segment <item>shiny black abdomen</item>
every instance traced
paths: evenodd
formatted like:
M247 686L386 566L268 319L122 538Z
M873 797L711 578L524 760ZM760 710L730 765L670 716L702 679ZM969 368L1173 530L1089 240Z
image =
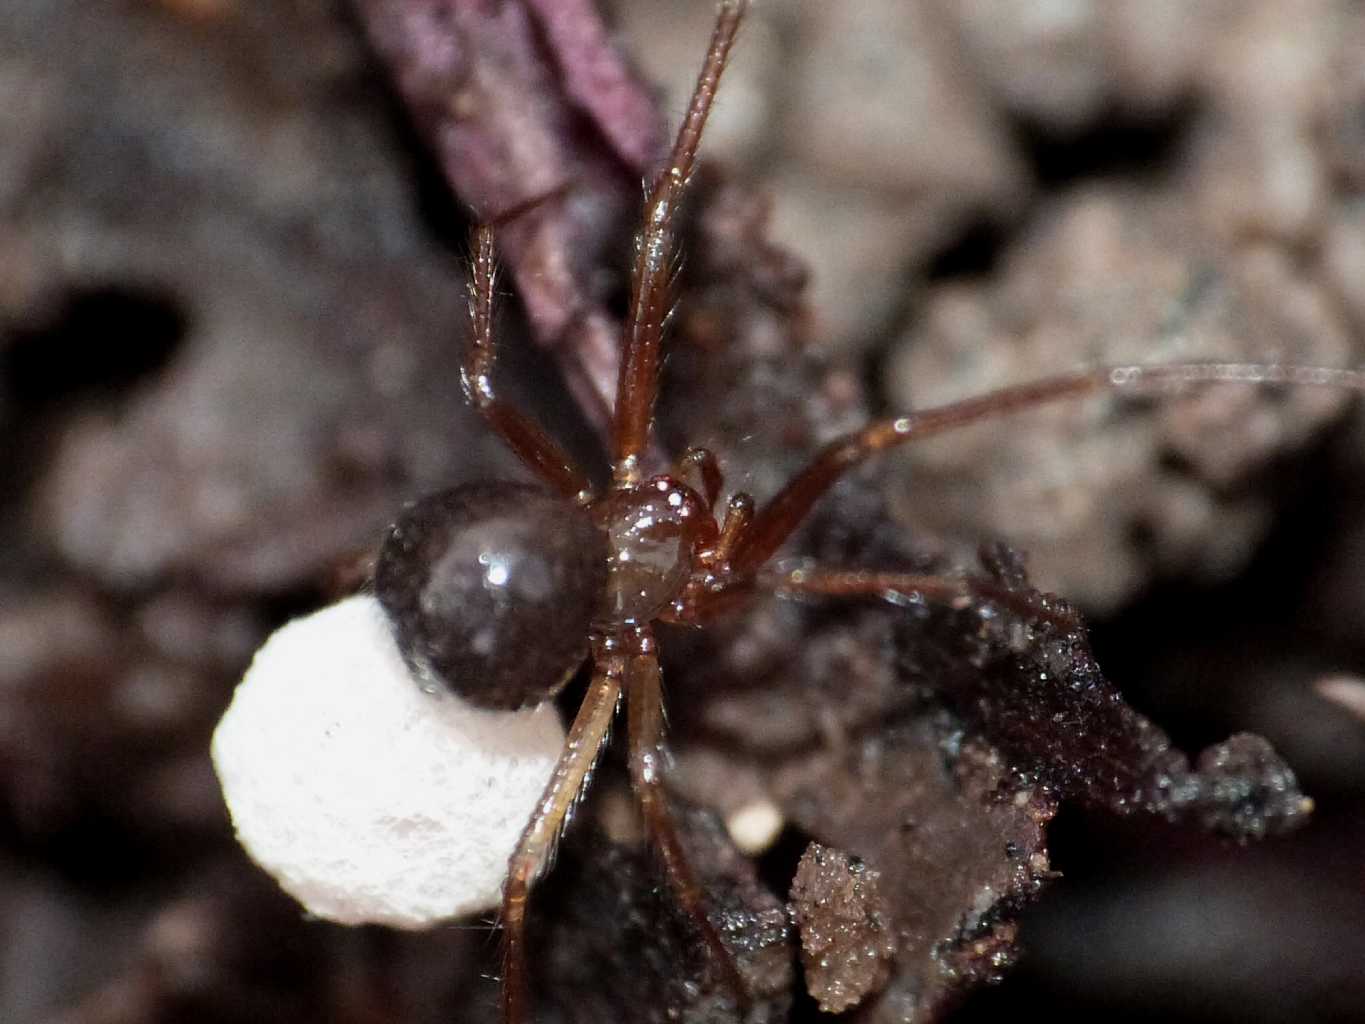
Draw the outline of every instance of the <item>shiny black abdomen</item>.
M415 671L482 707L505 709L540 703L563 685L586 656L590 624L607 572L606 539L584 508L531 485L481 481L431 495L408 506L387 533L376 566L375 589L394 626L399 648Z

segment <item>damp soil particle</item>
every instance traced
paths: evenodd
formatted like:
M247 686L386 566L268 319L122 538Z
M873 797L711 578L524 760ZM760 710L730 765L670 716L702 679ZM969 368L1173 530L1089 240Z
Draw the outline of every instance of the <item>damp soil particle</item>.
M842 851L811 843L803 854L792 882L789 905L801 938L801 957L807 990L825 1013L840 1013L854 1006L886 985L897 948L893 938L887 902L880 889L880 874Z

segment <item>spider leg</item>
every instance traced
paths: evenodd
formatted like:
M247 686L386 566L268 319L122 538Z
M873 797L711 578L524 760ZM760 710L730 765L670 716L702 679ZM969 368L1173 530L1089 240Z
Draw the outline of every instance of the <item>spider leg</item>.
M566 744L534 813L523 832L509 863L502 908L504 959L501 999L503 1024L526 1024L530 1019L529 975L526 946L526 914L530 889L552 858L555 847L577 799L588 783L598 756L605 744L620 699L624 657L616 653L596 660L591 684L566 738Z
M1012 591L992 580L968 576L947 576L892 572L811 568L803 567L789 572L757 577L756 588L772 590L783 596L816 595L842 598L871 597L886 599L919 595L929 601L946 605L972 599L989 601L1028 619L1043 620L1066 630L1078 628L1082 621L1071 611L1050 606L1027 594Z
M546 483L567 497L582 502L588 500L591 490L589 480L564 451L541 427L519 410L499 397L492 382L492 374L496 360L496 349L492 326L496 270L493 229L487 224L476 227L473 238L474 257L469 287L472 340L461 371L462 385L467 399L519 458Z
M647 196L642 228L636 239L630 298L618 384L613 431L613 459L618 482L634 482L638 474L637 463L648 442L658 384L661 338L669 307L669 284L675 262L677 209L691 175L702 133L723 70L747 5L747 0L725 0L720 8L708 52L667 165L653 183Z
M899 417L877 421L826 446L784 488L761 509L737 543L731 569L740 576L756 571L780 548L813 507L846 471L889 448L1017 411L1107 390L1152 390L1222 382L1229 383L1307 385L1365 391L1365 371L1284 364L1258 363L1184 363L1160 365L1103 367L1056 376L993 391L953 403Z
M749 999L748 990L732 954L706 912L703 891L687 860L663 789L664 753L664 720L660 667L655 653L631 655L626 672L630 771L632 782L648 833L659 853L665 875L680 905L694 922L711 953L713 962L724 972L726 983L732 988L742 1013L747 1010Z

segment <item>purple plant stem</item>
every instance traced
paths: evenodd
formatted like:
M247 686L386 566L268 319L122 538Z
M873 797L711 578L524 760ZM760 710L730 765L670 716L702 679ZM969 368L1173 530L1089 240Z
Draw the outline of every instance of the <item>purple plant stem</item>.
M579 406L599 430L606 428L616 386L619 325L605 308L603 268L618 264L618 245L638 216L640 183L659 149L658 119L649 92L612 47L602 20L588 0L355 0L356 9L420 133L431 147L450 186L480 220L497 224L500 256L515 280L537 342L555 352Z

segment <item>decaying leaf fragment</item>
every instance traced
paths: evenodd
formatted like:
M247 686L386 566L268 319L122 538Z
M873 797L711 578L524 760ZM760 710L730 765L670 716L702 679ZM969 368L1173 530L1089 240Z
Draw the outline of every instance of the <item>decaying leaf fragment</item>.
M1088 645L1083 628L1065 631L1047 624L1026 625L984 606L963 610L929 609L925 630L903 636L901 663L907 685L931 688L975 730L999 748L1016 771L1043 784L1060 798L1070 798L1120 814L1147 813L1175 821L1188 821L1239 841L1290 831L1304 822L1312 807L1291 769L1263 738L1241 733L1200 753L1194 765L1155 724L1132 709L1103 674ZM1017 590L1029 590L1021 556L998 544L983 551L983 564L996 579Z

